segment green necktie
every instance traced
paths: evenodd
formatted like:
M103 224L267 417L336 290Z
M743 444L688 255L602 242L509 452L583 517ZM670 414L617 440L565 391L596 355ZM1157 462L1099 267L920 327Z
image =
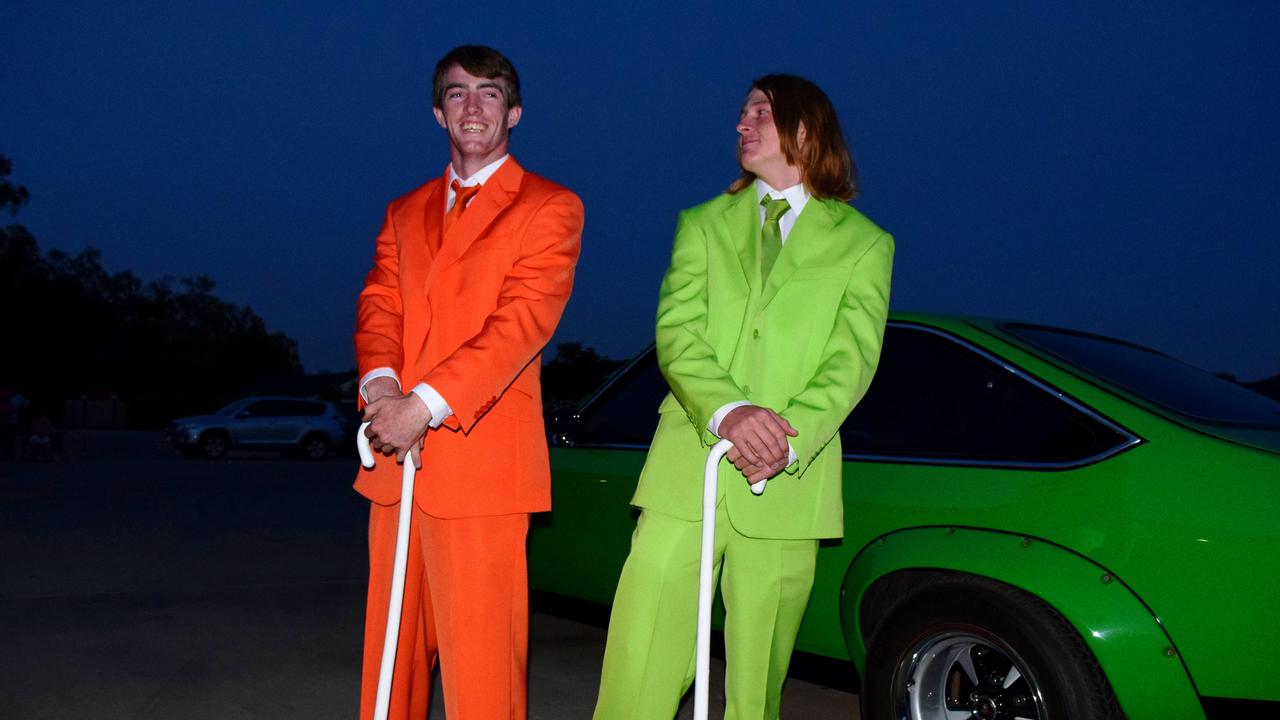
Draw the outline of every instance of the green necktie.
M790 209L789 203L784 199L776 199L766 194L760 203L765 209L765 216L761 238L761 279L762 283L766 280L782 248L782 235L779 221L780 217Z

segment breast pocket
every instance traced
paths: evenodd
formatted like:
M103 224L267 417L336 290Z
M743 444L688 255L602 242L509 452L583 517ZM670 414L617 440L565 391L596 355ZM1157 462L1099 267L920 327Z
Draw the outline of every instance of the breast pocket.
M507 247L510 238L503 238L485 238L478 240L458 260L456 265L464 268L468 274L474 275L483 274L504 277L513 264L512 254Z
M817 311L825 306L838 303L848 280L849 272L847 268L827 266L798 267L779 289L776 299L770 303L768 310L773 311L776 305L782 306L778 309L792 315L800 310L806 313ZM803 322L799 317L795 320Z
M798 267L792 274L787 282L798 282L820 280L838 280L843 281L848 278L850 272L849 268L828 266Z

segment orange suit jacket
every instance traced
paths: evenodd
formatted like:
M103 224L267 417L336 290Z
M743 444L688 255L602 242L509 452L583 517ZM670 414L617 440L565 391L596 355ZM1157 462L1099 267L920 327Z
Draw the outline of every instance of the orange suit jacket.
M435 388L454 411L439 429L427 431L415 491L416 504L434 517L455 518L544 511L550 509L550 477L541 408L540 351L550 339L570 294L583 223L583 204L571 191L526 171L510 156L483 186L445 237L441 237L448 173L391 202L377 240L373 266L358 301L355 344L359 377L380 366L396 369L405 391L423 381ZM360 470L354 488L374 503L392 505L399 501L401 466L382 458L372 470Z

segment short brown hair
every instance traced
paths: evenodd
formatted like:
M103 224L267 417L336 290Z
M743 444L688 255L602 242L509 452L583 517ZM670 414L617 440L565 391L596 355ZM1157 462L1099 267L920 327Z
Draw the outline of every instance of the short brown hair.
M436 65L433 83L433 108L443 108L446 73L455 65L474 76L489 79L501 78L505 102L508 108L521 107L520 85L518 75L512 63L498 51L486 46L466 45L454 48L442 58Z
M834 107L825 93L815 84L804 78L791 75L771 74L755 79L750 89L759 89L768 97L783 153L788 163L800 168L802 180L812 194L819 198L833 198L845 201L853 199L857 193L857 179L856 168L844 139ZM729 187L729 192L735 193L750 185L757 177L744 169L742 175ZM802 124L806 133L803 147L799 141L799 130Z

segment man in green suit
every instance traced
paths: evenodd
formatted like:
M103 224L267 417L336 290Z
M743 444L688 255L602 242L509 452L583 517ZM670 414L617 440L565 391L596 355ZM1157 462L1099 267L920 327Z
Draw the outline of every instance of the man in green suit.
M672 718L694 675L702 470L709 447L722 437L735 443L722 470L714 552L726 610L726 718L778 718L782 684L812 584L819 539L843 536L839 426L865 392L877 367L886 319L893 251L893 238L845 202L855 195L855 172L832 105L817 85L796 76L768 75L753 82L737 124L740 177L727 192L680 214L670 264L660 291L656 336L659 365L672 390L659 407L660 420L632 503L642 510L615 597L595 718ZM770 478L763 495L752 494L750 484Z

